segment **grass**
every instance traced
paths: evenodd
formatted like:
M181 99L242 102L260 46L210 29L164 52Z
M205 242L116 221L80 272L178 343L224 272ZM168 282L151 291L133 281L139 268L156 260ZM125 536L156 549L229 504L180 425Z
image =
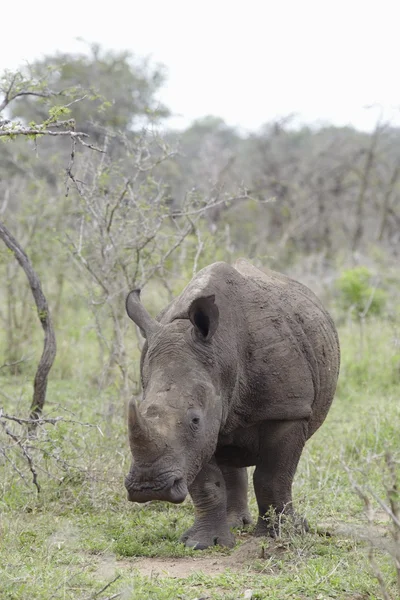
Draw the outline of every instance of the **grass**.
M98 392L89 373L83 378L82 356L95 354L92 337L76 340L87 345L75 357L69 349L71 341L65 337L64 358L77 361L78 371L72 362L65 370L59 368L49 387L47 414L81 422L61 422L43 427L29 449L37 468L40 494L32 484L32 475L19 449L1 427L0 444L9 460L0 454L0 600L15 600L112 598L115 593L126 599L192 600L199 598L234 600L244 598L245 590L252 590L252 598L287 600L292 599L377 599L383 597L368 556L369 544L358 534L369 530L382 549L389 540L389 525L378 505L373 503L372 531L362 502L354 492L344 465L348 467L358 482L384 499L386 480L383 454L389 450L399 460L400 436L400 358L398 341L390 322L372 321L366 324L361 349L358 328L345 324L340 331L343 354L341 378L336 399L326 422L309 442L302 457L296 477L294 494L297 510L308 518L312 532L303 536L295 535L288 525L279 540L253 539L248 531L236 532L238 543L233 551L215 548L199 554L179 544L179 536L192 522L192 508L190 500L179 506L157 503L135 506L127 502L123 482L130 461L126 431L124 405L118 403L113 392ZM26 374L13 377L3 375L0 379L3 409L11 414L26 415L30 400L30 385ZM388 553L375 548L374 555L392 599L397 598L394 562ZM17 434L21 432L19 425L8 421L6 426ZM255 498L251 491L251 511L256 514ZM24 479L14 470L10 460L18 468ZM78 372L80 376L72 380L72 372Z

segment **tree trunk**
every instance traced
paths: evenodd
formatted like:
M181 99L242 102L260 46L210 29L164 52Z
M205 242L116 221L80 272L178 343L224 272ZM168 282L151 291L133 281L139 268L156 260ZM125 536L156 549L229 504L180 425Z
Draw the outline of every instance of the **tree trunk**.
M365 203L371 175L374 163L377 148L380 136L384 128L383 128L378 121L372 136L370 145L367 151L365 165L362 173L359 191L356 202L355 229L353 233L352 246L351 248L353 253L357 250L364 233L364 221Z
M6 245L14 254L16 258L26 275L36 304L38 316L44 331L44 347L34 380L34 391L32 400L30 418L37 420L43 409L45 402L47 386L47 378L54 361L56 354L56 341L48 304L42 290L40 281L29 259L16 240L1 221L0 224L0 237Z
M389 184L384 195L382 206L381 217L378 235L376 239L380 242L383 241L389 217L392 198L396 184L400 174L400 164L397 164L393 171Z

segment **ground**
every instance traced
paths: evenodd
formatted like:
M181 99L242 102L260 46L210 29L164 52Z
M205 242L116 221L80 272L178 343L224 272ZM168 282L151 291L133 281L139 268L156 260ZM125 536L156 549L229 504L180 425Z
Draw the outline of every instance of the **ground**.
M92 383L65 379L52 381L49 388L47 415L63 415L64 421L42 428L36 440L29 441L27 448L35 462L41 493L32 484L32 474L18 446L1 427L0 455L0 600L140 599L173 600L261 598L283 600L329 599L352 600L385 598L375 573L379 570L388 598L396 599L396 575L392 556L395 547L391 534L391 520L377 498L388 504L387 492L392 478L384 459L389 451L398 472L399 462L399 416L400 358L392 329L372 324L364 333L361 355L356 329L342 328L343 365L338 392L327 421L308 443L301 459L295 482L294 495L297 510L306 516L311 526L311 533L298 536L287 523L279 539L254 539L250 529L235 532L237 543L233 550L217 548L201 552L186 549L179 541L180 534L190 525L193 515L190 499L178 506L160 503L132 504L127 502L123 481L130 462L124 410L111 392L99 394ZM3 376L0 384L4 412L23 415L30 398L30 380L26 377ZM2 420L13 433L22 433L17 424ZM251 489L251 511L256 514L254 494ZM364 500L356 493L357 484L364 495Z

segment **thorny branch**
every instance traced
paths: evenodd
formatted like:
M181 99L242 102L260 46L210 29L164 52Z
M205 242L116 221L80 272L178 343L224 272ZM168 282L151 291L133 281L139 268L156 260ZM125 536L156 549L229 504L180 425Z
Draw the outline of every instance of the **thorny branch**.
M100 387L110 379L111 369L117 367L121 372L123 384L121 391L129 388L129 371L126 350L126 323L121 296L134 286L142 287L156 274L166 279L165 269L174 253L184 244L187 237L195 234L195 248L194 267L196 271L206 244L202 237L199 223L207 212L219 206L253 199L247 190L243 188L235 195L222 194L220 188L215 188L210 195L199 202L189 195L183 206L177 211L172 210L168 204L162 182L153 178L152 171L157 165L171 156L170 147L158 146L162 156L153 157L152 150L158 139L147 140L149 133L144 131L132 140L119 139L126 147L127 157L133 166L122 180L120 167L116 168L106 153L88 163L85 185L78 181L71 168L67 168L67 175L81 201L82 213L76 231L67 234L68 248L75 263L87 275L92 287L91 305L95 316L97 337L104 356L104 370L99 382ZM101 309L113 323L113 330L109 340L104 333L104 320L96 317ZM105 149L113 133L109 132L105 137ZM71 156L71 165L74 157L74 147ZM192 238L188 246L194 245Z
M372 524L373 516L373 509L371 496L389 517L392 526L391 531L394 544L385 548L393 558L395 565L398 591L400 591L400 503L398 479L397 472L397 464L392 454L387 451L384 457L389 476L389 481L385 486L388 499L389 505L385 502L368 486L365 487L358 484L355 480L352 472L346 464L343 465L349 477L352 488L362 501L364 505L368 521ZM384 600L390 600L390 595L387 590L386 584L383 576L374 558L373 549L377 544L375 539L372 536L367 538L370 544L369 559L374 574L379 584Z
M33 136L33 137L45 135L56 137L61 136L65 136L69 137L73 140L77 140L84 146L101 153L103 152L103 150L92 144L86 142L81 138L89 138L88 134L84 132L77 132L73 130L65 130L61 131L49 129L45 126L28 127L20 126L12 126L9 122L4 125L0 126L0 137L7 137L12 138L16 136ZM58 123L57 121L51 124L51 127L55 128L60 127L64 127L68 122L63 121Z
M0 418L0 422L5 432L20 448L22 452L28 463L30 471L31 471L33 479L33 483L36 487L39 494L40 492L40 486L37 479L38 477L37 472L34 465L33 460L31 456L24 446L19 438L14 434L10 430Z
M29 96L33 96L43 98L49 98L57 96L62 96L66 92L55 92L49 90L45 92L29 91L26 90L13 93L12 95L12 89L15 83L16 78L18 74L15 74L12 79L9 87L5 94L4 98L0 105L0 113L13 101L18 97Z
M249 195L246 190L243 194L227 198L223 198L219 200L212 200L199 209L185 211L175 212L171 215L174 217L187 217L195 215L199 215L206 212L211 209L223 204L231 204L229 203L245 200L253 200L259 204L268 202L271 200L258 200Z
M14 416L6 413L0 407L0 423L6 435L13 440L15 446L3 447L0 446L0 452L27 486L29 485L24 474L15 463L8 455L8 451L17 446L25 459L32 474L32 479L38 493L40 492L40 486L38 480L38 471L42 472L60 482L64 479L56 477L50 472L42 467L39 462L35 462L33 456L32 451L40 453L48 459L51 459L58 463L63 471L69 471L72 467L57 452L53 453L46 444L43 450L38 444L32 442L32 438L26 437L26 435L18 435L7 426L7 421L18 423L26 432L26 426L37 426L50 424L55 426L59 423L66 423L77 424L82 426L95 428L103 436L100 426L90 423L84 422L74 419L59 417L40 417L37 419L28 419ZM43 438L42 441L46 442L48 438Z
M29 488L29 485L26 480L25 476L18 468L15 464L9 457L4 449L5 448L0 447L0 451L3 455L6 460L10 463L13 470L15 470L20 477Z
M2 128L0 131L0 137L12 137L17 135L32 136L44 135L57 136L70 136L71 138L88 137L88 134L82 132L66 131L55 131L43 128L37 127L33 128L20 126L20 127L11 128L9 127L6 129Z
M193 224L193 228L196 234L198 243L195 258L194 257L193 269L192 274L193 272L193 278L196 274L198 269L198 261L202 252L204 248L204 243L202 239L200 229L196 227Z
M385 455L385 460L388 470L390 478L390 483L387 494L391 509L390 513L393 520L393 527L392 534L397 551L397 555L395 558L395 564L398 589L400 593L400 498L399 479L397 475L395 462L393 456L388 451Z
M23 357L23 358L20 359L15 361L10 362L6 362L1 365L0 366L0 370L5 369L3 368L8 368L16 366L22 363L26 362L27 359Z
M77 420L71 419L66 419L63 417L53 417L55 418L47 417L40 417L36 419L29 418L29 419L18 417L4 413L0 407L0 419L4 419L9 420L16 422L21 425L29 425L34 423L37 425L50 424L55 425L60 422L78 424L82 426L95 428L99 431L102 436L103 434L99 426L91 423L81 422Z
M377 564L374 557L373 548L372 543L368 552L368 556L374 575L378 582L383 596L383 600L392 600L389 594L387 591L385 581L383 577L382 573Z

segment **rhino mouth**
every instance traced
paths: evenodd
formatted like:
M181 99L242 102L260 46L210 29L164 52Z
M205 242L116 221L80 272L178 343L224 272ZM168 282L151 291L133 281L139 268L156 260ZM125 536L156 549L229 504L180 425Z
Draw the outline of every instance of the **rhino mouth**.
M165 501L177 504L182 503L185 499L188 493L187 485L182 476L172 475L168 475L166 480L165 473L162 478L158 478L152 481L139 481L128 476L125 480L125 486L128 492L127 496L129 501L142 503L154 500Z

